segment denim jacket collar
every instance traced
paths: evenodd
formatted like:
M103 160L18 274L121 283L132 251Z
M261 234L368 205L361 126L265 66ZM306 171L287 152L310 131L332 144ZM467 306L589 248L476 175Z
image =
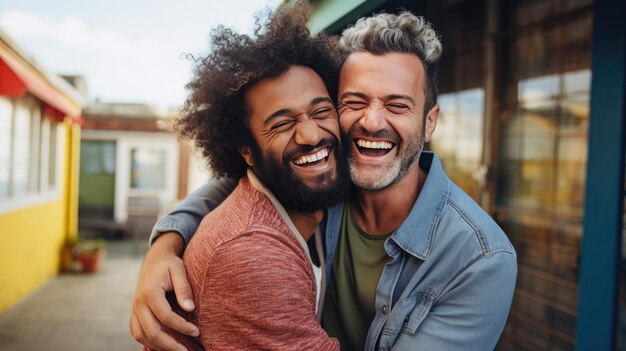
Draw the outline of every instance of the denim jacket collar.
M436 229L439 217L441 215L443 207L449 195L449 185L448 180L437 155L431 152L423 152L420 157L419 165L427 174L426 180L407 218L390 238L400 249L420 259L425 260L430 254L432 242ZM393 257L395 249L393 245L388 241L386 247L389 254Z

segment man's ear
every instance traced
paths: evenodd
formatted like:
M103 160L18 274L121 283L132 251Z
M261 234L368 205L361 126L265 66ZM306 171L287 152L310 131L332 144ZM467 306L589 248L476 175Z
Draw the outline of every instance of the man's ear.
M425 117L425 131L424 129L425 142L429 142L434 131L436 127L438 120L440 109L439 105L435 104L428 112Z
M239 151L241 155L244 159L248 166L253 167L254 165L252 154L252 152L249 146L242 146Z

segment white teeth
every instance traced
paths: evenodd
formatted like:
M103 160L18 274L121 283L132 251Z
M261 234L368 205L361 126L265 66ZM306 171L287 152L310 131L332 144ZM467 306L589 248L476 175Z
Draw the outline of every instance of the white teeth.
M361 139L357 139L356 143L359 147L373 149L391 149L393 146L393 144L389 142L385 141L368 141Z
M312 163L325 158L328 156L328 150L329 149L325 148L312 155L308 155L299 157L299 158L293 161L297 165L302 165L306 163Z

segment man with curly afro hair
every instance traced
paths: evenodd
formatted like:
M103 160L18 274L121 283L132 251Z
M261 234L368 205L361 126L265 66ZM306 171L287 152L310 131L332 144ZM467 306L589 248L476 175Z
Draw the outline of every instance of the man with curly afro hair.
M185 337L166 329L172 336L189 349L294 349L339 350L338 340L329 337L316 320L320 306L323 259L320 234L315 232L323 216L323 210L343 199L349 188L347 169L341 148L338 117L332 96L336 96L337 61L333 54L335 41L322 35L312 38L306 26L308 10L304 5L280 9L264 24L257 18L256 38L239 34L221 25L212 32L212 52L197 63L194 79L187 85L191 93L183 109L183 116L177 123L182 135L193 140L217 175L240 179L237 187L220 207L205 217L185 251L183 259L197 307L194 312L185 316L199 327L199 337ZM307 242L315 243L314 235L318 236L318 248L310 251Z

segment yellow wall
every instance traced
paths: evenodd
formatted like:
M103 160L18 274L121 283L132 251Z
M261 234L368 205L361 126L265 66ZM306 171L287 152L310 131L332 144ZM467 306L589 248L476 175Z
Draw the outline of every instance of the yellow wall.
M39 287L45 282L58 273L60 264L60 252L63 244L68 235L76 236L77 220L77 196L78 154L80 127L65 123L65 137L62 145L64 152L64 162L59 195L57 199L11 212L0 213L0 314L9 308L21 299Z
M78 199L80 159L80 125L74 124L67 128L66 147L66 155L71 155L71 159L66 160L67 173L68 175L66 181L67 187L65 193L66 198L65 202L66 208L66 233L68 237L73 238L77 237L78 233Z

